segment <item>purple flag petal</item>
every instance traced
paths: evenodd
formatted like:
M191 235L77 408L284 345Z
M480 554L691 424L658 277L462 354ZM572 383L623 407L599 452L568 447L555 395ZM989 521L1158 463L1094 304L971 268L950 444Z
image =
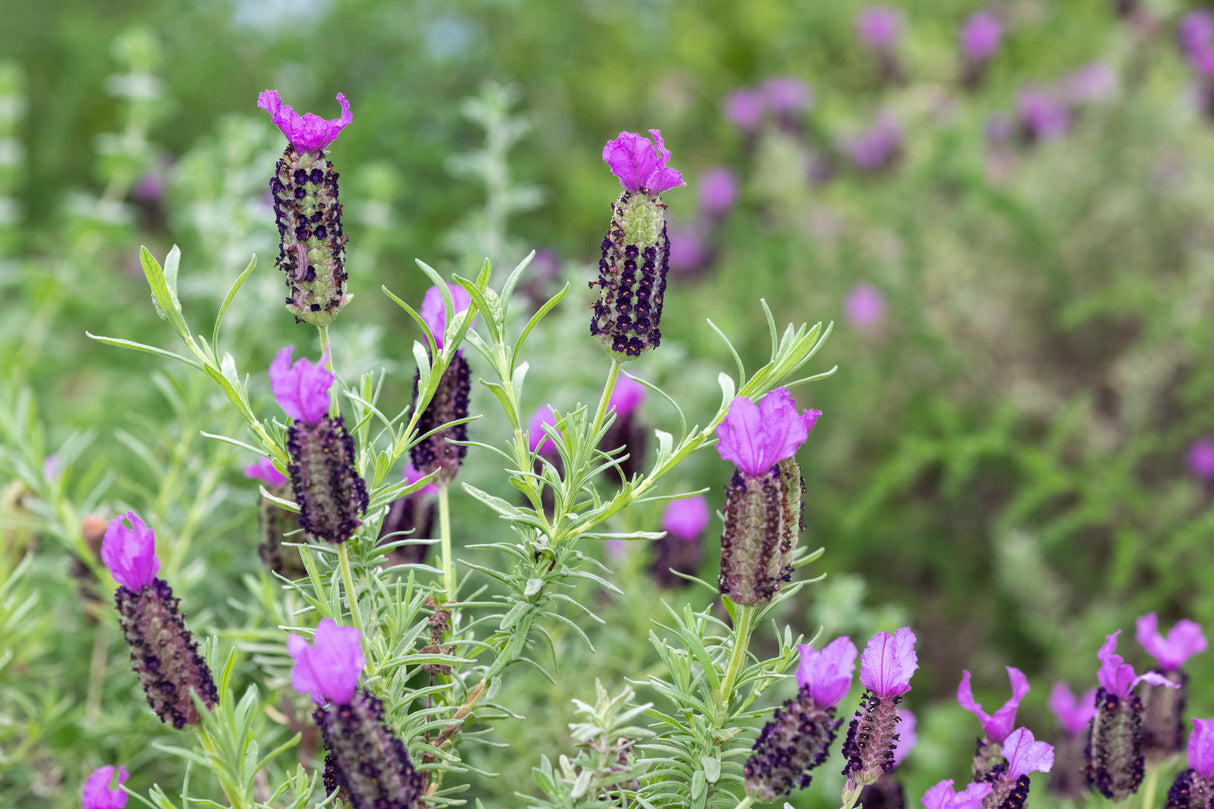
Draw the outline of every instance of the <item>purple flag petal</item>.
M784 459L792 457L807 438L821 412L813 409L798 415L795 403L786 388L779 388L768 393L758 405L743 397L737 397L731 403L727 416L717 428L718 451L723 459L734 463L744 474L755 476L765 474L775 464Z
M439 287L432 286L425 293L421 307L420 314L435 338L437 348L441 350L444 344L444 334L447 322L445 306ZM468 310L471 305L471 298L468 292L459 285L448 283L448 289L452 298L453 308L452 317Z
M1192 718L1193 727L1188 746L1188 752L1189 766L1205 779L1214 778L1214 719L1201 720Z
M1124 662L1123 658L1115 653L1116 643L1121 630L1118 630L1106 637L1106 641L1098 652L1098 659L1102 662L1098 674L1098 681L1105 690L1121 699L1125 699L1131 696L1136 685L1144 681L1151 684L1179 688L1178 684L1172 683L1156 672L1149 672L1140 676L1136 675L1131 665Z
M343 94L338 93L336 97L343 111L339 119L326 120L310 112L300 116L293 111L292 107L282 104L277 91L268 90L261 93L258 98L257 106L271 114L273 123L278 126L296 151L300 154L324 149L337 138L342 129L353 121L349 105Z
M1014 667L1006 667L1012 686L1013 696L993 715L989 716L982 710L981 705L974 701L970 685L970 673L965 670L957 692L957 698L962 707L974 713L979 719L986 737L992 742L1003 742L1014 727L1016 712L1020 702L1030 689L1027 679L1024 674Z
M695 541L709 524L711 516L707 501L701 494L693 497L672 501L665 510L663 517L663 528L672 535L687 541Z
M307 358L301 358L292 365L291 360L293 346L287 346L278 353L269 370L273 395L289 417L311 425L318 424L327 414L329 406L329 390L335 378L324 368L329 356L327 350L315 367Z
M257 462L248 466L244 470L244 475L248 478L261 480L271 487L279 487L288 483L289 479L275 468L272 461L268 458L262 458Z
M310 693L314 703L319 705L329 701L339 705L348 704L354 695L361 672L366 663L361 648L361 635L356 628L339 626L331 617L320 621L311 646L301 635L292 632L288 638L288 650L295 663L292 673L292 687L301 693Z
M1022 727L1010 732L1002 748L1002 754L1008 763L1008 777L1014 780L1035 771L1050 772L1054 761L1054 747L1046 742L1035 740L1032 733L1026 728Z
M816 651L809 645L798 645L801 661L797 671L797 680L800 687L809 687L812 700L821 708L833 707L845 696L851 686L857 652L856 647L848 637L841 637L834 640L820 651Z
M678 171L670 168L666 164L672 154L664 147L660 130L651 129L656 145L648 139L635 133L625 131L604 146L602 157L625 190L655 196L668 189L686 184Z
M102 543L101 556L104 563L119 584L136 593L153 581L160 568L160 561L155 553L155 536L149 527L131 510L124 515L118 516L109 523ZM123 519L129 520L132 527L128 528L123 525Z
M96 770L89 776L83 788L82 801L82 809L123 809L128 801L128 794L120 788L110 789L109 784L113 778L115 767L111 765L107 765ZM129 776L124 766L118 765L118 783L119 787L127 781Z
M1095 702L1096 688L1090 689L1077 699L1065 682L1056 682L1049 698L1048 705L1066 732L1072 737L1084 732L1097 711Z
M861 657L861 683L878 697L887 698L902 695L910 690L909 679L918 666L915 649L916 637L908 626L897 630L892 636L887 632L879 633L871 639Z
M1149 613L1138 619L1136 626L1136 636L1140 645L1157 660L1162 671L1169 672L1179 670L1191 656L1207 650L1207 642L1199 625L1189 619L1183 619L1173 626L1165 638L1158 633L1158 621L1155 613Z
M981 809L983 800L992 792L993 786L988 782L970 783L962 793L955 793L953 787L954 782L950 779L942 781L928 790L921 802L926 809Z

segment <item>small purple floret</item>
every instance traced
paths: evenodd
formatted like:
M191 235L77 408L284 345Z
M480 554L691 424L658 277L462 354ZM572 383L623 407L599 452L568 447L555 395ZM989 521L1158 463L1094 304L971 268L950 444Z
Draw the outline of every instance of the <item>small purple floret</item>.
M1066 733L1073 737L1084 732L1097 711L1095 700L1096 688L1090 689L1077 699L1066 684L1060 681L1055 683L1047 703Z
M1192 718L1193 727L1188 746L1188 757L1190 767L1203 777L1209 779L1214 777L1214 719L1201 720Z
M289 478L284 475L275 468L272 461L268 458L262 458L257 462L248 466L244 470L244 477L261 480L273 488L284 486L289 482Z
M312 113L306 113L302 117L295 113L291 106L282 104L277 91L268 90L261 93L258 98L257 106L271 114L273 123L278 126L296 151L300 154L324 149L336 139L343 128L353 121L349 105L343 94L338 93L336 97L343 111L340 119L326 120Z
M1149 672L1142 675L1136 675L1131 665L1124 662L1123 658L1115 653L1116 643L1121 630L1117 630L1107 637L1097 655L1101 665L1097 675L1099 683L1106 691L1122 700L1132 697L1134 687L1140 682L1146 682L1178 689L1178 684L1170 682L1167 678L1156 672Z
M795 402L786 388L778 388L768 393L757 405L744 397L736 397L731 404L727 415L716 431L719 440L718 451L723 459L734 463L745 475L756 476L765 474L779 461L792 457L808 437L822 411L810 410L798 414Z
M802 658L797 671L798 685L802 688L808 687L813 701L821 708L834 707L847 693L851 686L857 652L856 648L850 639L844 636L836 639L819 651L814 650L810 645L801 644L797 647Z
M926 809L981 809L984 799L992 792L993 788L989 782L970 783L962 793L956 793L953 788L954 781L950 779L939 782L927 791L921 802Z
M123 809L127 803L129 795L120 788L128 779L129 775L123 766L118 766L118 782L119 788L110 789L109 785L114 776L115 766L108 765L97 769L89 776L83 788L82 801L82 809Z
M438 287L432 286L426 291L420 310L420 314L433 335L438 349L441 350L444 344L444 334L447 322L446 312L441 292ZM471 298L468 292L459 285L448 283L448 289L452 299L453 309L452 316L454 317L468 310L471 305Z
M301 693L310 693L314 703L322 705L329 701L339 705L349 704L355 692L359 677L366 661L361 649L361 635L356 628L339 626L332 618L324 618L320 623L314 635L313 644L308 644L303 636L291 632L288 638L288 650L295 663L292 673L292 688Z
M626 191L655 196L671 188L686 185L680 173L666 165L672 154L664 146L660 130L650 129L650 133L656 142L635 133L624 131L615 139L607 142L601 155Z
M131 510L124 515L118 516L109 523L102 543L101 558L118 583L135 593L152 582L160 568L160 561L155 553L155 538L151 529ZM123 519L129 520L132 527L128 528L123 525Z
M663 528L672 535L689 542L698 539L711 520L711 516L706 499L701 494L688 498L672 501L665 510L663 517Z
M1002 36L1002 26L998 19L988 11L980 10L971 15L962 26L960 33L960 40L963 53L972 62L983 62L991 58L998 49Z
M278 353L269 370L273 395L289 417L315 426L327 415L330 403L328 391L335 377L324 368L328 358L327 350L315 366L305 358L301 358L292 365L291 360L293 346L287 346Z
M1207 642L1199 625L1189 619L1182 619L1169 630L1166 638L1158 633L1158 620L1155 613L1149 613L1137 619L1136 636L1139 644L1156 659L1162 672L1171 672L1180 669L1190 657L1207 650Z
M1030 689L1027 679L1024 674L1014 667L1006 667L1011 682L1013 695L995 714L988 716L979 703L975 702L972 693L969 672L965 670L957 691L957 698L961 706L978 717L986 737L992 742L1003 742L1014 727L1016 713L1020 702Z
M1009 733L1002 747L1002 754L1008 763L1007 776L1011 779L1017 779L1032 772L1049 772L1052 768L1054 760L1054 747L1046 742L1035 740L1033 735L1027 728L1021 727Z
M908 626L897 630L892 636L887 632L878 633L871 639L861 656L861 683L877 697L884 699L902 695L910 690L909 680L918 666L915 648L916 636Z

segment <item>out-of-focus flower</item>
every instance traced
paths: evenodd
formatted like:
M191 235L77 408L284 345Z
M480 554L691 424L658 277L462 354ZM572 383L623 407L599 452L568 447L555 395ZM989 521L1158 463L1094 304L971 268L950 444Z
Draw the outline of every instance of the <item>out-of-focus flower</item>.
M1153 764L1182 750L1184 738L1183 720L1188 693L1189 675L1181 669L1190 657L1207 650L1207 642L1199 625L1187 619L1180 620L1164 637L1159 634L1157 617L1153 612L1139 618L1136 625L1136 636L1139 643L1158 663L1158 671L1175 687L1164 687L1153 684L1145 685L1142 692L1144 714L1142 738L1144 754Z
M112 764L97 769L89 776L83 788L82 801L82 809L122 809L126 806L129 795L120 788L128 779L129 775L124 766L118 765L118 788L112 789L109 786L114 776L115 768Z
M292 687L300 693L309 694L316 704L322 705L330 701L338 705L348 704L353 696L366 660L361 649L361 634L356 628L339 626L332 618L323 618L317 628L311 644L301 635L291 632L288 637L288 651L294 661L292 673Z
M766 106L766 100L762 92L749 88L744 88L736 91L726 98L725 105L725 113L728 120L741 131L745 133L752 133L757 130L761 122Z
M737 181L733 172L725 167L715 167L704 174L699 184L701 208L706 215L718 219L724 216L732 209L737 197Z
M1066 103L1077 104L1104 101L1114 96L1117 91L1117 77L1112 68L1102 62L1093 62L1070 73L1061 80L1061 92Z
M854 165L863 171L873 173L892 166L902 154L903 135L901 127L893 117L887 113L881 113L869 129L855 136L845 144L844 148Z
M544 431L545 425L554 427L557 423L556 415L550 405L544 405L534 412L529 422L527 431L530 451L541 455L556 454L556 448L551 438Z
M1160 671L1164 673L1179 670L1191 656L1206 651L1207 643L1200 626L1191 620L1183 619L1173 626L1165 638L1158 633L1158 620L1155 613L1149 613L1136 620L1136 637L1140 645L1158 662Z
M1048 701L1049 707L1058 720L1062 732L1055 736L1055 764L1051 772L1049 791L1056 796L1078 800L1088 793L1089 785L1087 780L1085 751L1090 734L1090 723L1096 713L1096 688L1091 688L1077 699L1065 682L1055 682Z
M1185 55L1190 58L1209 49L1214 33L1214 13L1206 9L1198 9L1187 13L1180 20L1177 30L1177 39L1180 46Z
M701 495L672 501L667 507L663 515L663 528L673 536L685 541L695 540L708 526L711 517L706 498Z
M1066 105L1040 87L1029 86L1022 89L1017 96L1016 114L1020 130L1024 138L1030 142L1042 141L1060 138L1067 134L1070 124L1070 112Z
M812 107L814 102L813 90L801 80L793 77L779 76L770 78L762 85L761 92L767 108L775 113L803 113Z
M884 318L885 310L885 299L881 292L874 286L867 284L859 284L852 288L847 297L844 310L848 321L860 331L871 331L879 327Z
M273 488L284 486L289 482L289 478L277 470L270 458L261 458L256 463L248 465L244 470L245 477L263 481L268 487Z
M1195 441L1191 444L1186 457L1186 461L1189 472L1195 477L1204 481L1214 481L1214 438L1204 437Z
M1051 692L1048 702L1049 707L1066 733L1072 736L1079 736L1085 732L1091 720L1096 715L1096 688L1091 688L1077 699L1065 682L1056 682Z
M979 63L989 60L997 51L1002 38L1003 28L997 17L985 10L979 10L966 19L960 30L959 37L962 52L968 61Z
M870 6L861 10L855 21L856 33L863 44L874 50L887 50L895 47L902 36L904 23L902 15L898 10L885 6Z
M425 293L419 313L435 338L437 349L442 350L447 322L447 315L441 292L437 286L431 286ZM456 318L471 307L471 297L465 289L459 285L448 283L447 287L452 299L453 307L452 317Z

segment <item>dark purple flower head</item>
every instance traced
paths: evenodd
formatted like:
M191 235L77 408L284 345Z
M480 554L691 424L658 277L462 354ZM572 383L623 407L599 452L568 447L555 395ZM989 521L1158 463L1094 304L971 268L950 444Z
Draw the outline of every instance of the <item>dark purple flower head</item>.
M781 76L768 79L762 86L762 93L767 109L777 113L802 113L812 107L814 100L814 94L810 87L800 80L793 77Z
M875 50L887 50L895 46L902 35L903 23L903 16L898 10L884 6L870 6L861 10L855 21L856 31L862 43Z
M305 358L301 358L292 365L291 360L293 346L287 346L277 354L269 369L272 391L277 401L289 417L313 426L317 424L327 415L330 403L328 391L335 377L324 368L328 358L327 350L315 367Z
M119 584L137 594L145 585L151 584L160 568L160 561L155 553L155 538L151 529L131 510L124 515L118 516L109 523L102 543L101 556L104 563ZM131 529L123 525L124 519L130 520Z
M981 809L984 800L992 791L992 785L988 782L970 783L962 793L956 793L953 788L954 781L950 779L939 782L927 791L921 802L926 809Z
M819 651L806 644L797 645L801 658L797 673L798 685L802 688L808 687L813 701L821 708L834 707L847 693L851 686L857 652L856 647L848 637L839 637Z
M1007 778L1014 780L1035 771L1050 772L1054 761L1054 747L1046 742L1035 740L1032 733L1026 728L1020 727L1008 734L1002 748L1002 754L1008 763Z
M755 131L759 126L766 108L766 101L762 93L752 88L744 88L734 92L725 100L725 113L728 120L739 129L747 133Z
M87 779L83 789L82 800L82 809L123 809L127 803L129 795L119 787L128 780L129 775L123 766L119 765L118 770L118 788L110 789L109 785L114 776L115 766L108 765L95 770Z
M731 404L727 416L717 428L718 451L724 460L733 462L744 474L755 476L763 475L781 460L792 457L807 438L822 411L808 410L798 415L795 402L786 388L778 388L768 393L757 405L744 397L736 397Z
M1083 733L1097 711L1095 700L1096 688L1090 689L1077 699L1066 684L1060 681L1055 683L1047 703L1066 733L1073 737Z
M1182 17L1177 30L1177 37L1181 48L1188 57L1208 49L1214 34L1214 14L1205 9L1190 11Z
M618 419L625 419L632 415L635 411L644 401L647 390L644 385L625 375L620 375L609 400L609 409L614 411Z
M917 717L910 711L899 708L897 714L899 719L898 728L899 738L893 749L893 767L898 767L917 743Z
M1121 630L1117 630L1107 637L1098 654L1101 665L1097 675L1100 685L1109 693L1123 700L1130 698L1133 694L1134 687L1140 682L1177 688L1178 684L1172 683L1165 677L1155 672L1149 672L1142 675L1136 675L1131 665L1124 662L1123 658L1115 653L1116 643Z
M295 663L292 673L292 688L301 693L310 693L314 703L322 705L329 701L339 705L349 704L355 692L361 672L366 663L361 647L361 635L356 628L339 626L332 618L324 618L317 628L311 645L300 635L292 632L288 638L288 650Z
M861 331L870 331L880 325L885 313L885 301L883 295L876 287L866 284L861 284L852 288L845 302L845 315L850 323Z
M973 700L969 672L965 670L957 691L957 698L961 706L978 717L987 739L994 742L1003 742L1012 730L1017 710L1020 702L1030 689L1027 679L1024 674L1017 669L1009 666L1007 670L1012 687L1012 697L992 715L988 716L982 709L981 705Z
M892 636L887 632L878 633L871 639L861 656L861 683L876 696L883 699L902 695L910 690L910 677L918 667L915 649L916 636L908 626L897 630Z
M289 478L277 470L269 458L261 458L259 461L246 467L243 474L248 478L261 480L270 487L274 488L286 485L289 481Z
M1022 89L1017 97L1017 117L1022 128L1029 137L1036 140L1046 140L1060 138L1067 133L1070 123L1070 112L1066 106L1040 87L1029 86Z
M1193 718L1193 730L1189 738L1188 751L1188 758L1190 767L1203 777L1209 779L1214 777L1214 719L1201 720Z
M737 196L737 181L733 172L725 167L716 167L703 174L699 184L701 209L707 214L714 217L720 217L728 213L735 203Z
M1207 643L1200 626L1191 620L1183 619L1173 626L1165 639L1158 633L1158 620L1155 613L1149 613L1136 620L1136 636L1140 645L1156 659L1162 672L1171 672L1180 669L1191 656L1207 650Z
M1214 480L1214 438L1205 437L1197 440L1190 446L1187 456L1187 467L1193 476L1204 481Z
M656 196L666 190L686 184L679 172L666 165L671 156L669 150L665 149L660 131L652 128L649 132L657 143L635 133L624 131L615 139L607 142L601 155L626 191Z
M1003 33L1002 26L997 17L985 10L979 10L970 16L962 26L959 36L962 50L966 58L973 62L983 62L991 58L998 49Z
M341 130L353 120L349 105L343 94L339 93L336 97L342 108L342 116L338 119L326 120L312 113L307 113L301 117L293 111L291 106L282 104L277 91L268 90L261 93L258 98L257 106L271 114L273 123L279 127L297 153L305 153L324 149L337 138Z
M670 534L686 541L695 541L709 524L711 516L706 499L701 495L672 501L665 510L663 517L663 528Z
M444 334L447 323L446 312L441 292L438 287L432 286L425 293L421 307L420 314L433 335L438 349L441 350L444 344ZM452 317L455 317L469 309L471 305L471 298L468 292L461 286L449 283L447 286L452 299L453 307Z
M544 454L551 452L555 453L556 449L551 439L544 431L545 426L554 426L557 422L556 416L550 405L545 405L535 411L528 424L529 451Z

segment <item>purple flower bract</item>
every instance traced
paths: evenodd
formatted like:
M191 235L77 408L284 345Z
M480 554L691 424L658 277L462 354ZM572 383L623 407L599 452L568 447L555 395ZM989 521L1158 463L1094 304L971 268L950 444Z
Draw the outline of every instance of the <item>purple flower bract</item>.
M307 113L302 116L295 113L291 106L282 104L277 91L268 90L261 93L258 98L257 106L271 114L273 123L279 127L297 153L305 153L324 149L336 139L342 129L353 121L349 105L343 94L339 93L336 97L342 109L342 117L332 120L326 120L313 113Z
M1162 671L1167 672L1179 670L1191 656L1207 650L1207 643L1200 626L1191 620L1183 619L1173 626L1165 638L1158 633L1158 617L1153 613L1149 613L1136 620L1136 637L1140 645L1157 660Z
M975 714L979 719L984 732L990 741L1003 742L1011 731L1015 721L1016 712L1020 702L1030 689L1027 679L1024 674L1014 667L1006 667L1011 682L1013 695L995 714L988 716L982 709L981 704L974 702L970 682L970 673L965 670L957 691L957 699L963 708Z
M447 316L441 292L438 287L430 287L425 293L421 307L420 314L435 338L437 348L441 350L444 344L444 334L447 322ZM448 289L452 298L453 308L452 316L454 317L468 310L471 305L471 298L468 292L460 286L448 283Z
M328 412L330 402L328 392L335 377L324 368L328 355L327 351L315 366L305 358L301 358L292 365L291 360L293 346L287 346L278 353L269 370L273 395L289 417L311 425L319 424Z
M667 507L663 516L663 527L667 532L684 540L691 541L696 540L710 522L711 516L706 499L698 495L693 497L672 501Z
M275 468L272 461L268 458L262 458L257 462L248 466L244 469L244 475L248 478L261 480L271 487L279 487L287 484L289 479Z
M110 789L109 785L114 775L115 768L112 764L97 769L89 776L83 788L82 801L82 809L123 809L127 803L129 796L121 789ZM117 769L119 787L128 780L129 775L123 766L119 765Z
M1053 746L1045 742L1035 740L1032 733L1026 728L1020 727L1008 734L1002 748L1002 753L1008 764L1007 776L1011 779L1017 779L1034 771L1049 772L1052 768L1054 760L1054 751Z
M1188 749L1189 766L1204 778L1214 778L1214 719L1201 720L1192 718L1193 730L1189 738Z
M102 543L101 558L119 584L136 593L152 582L160 568L160 561L155 553L155 538L151 529L131 510L124 515L120 515L109 523ZM122 524L124 519L129 520L132 527L128 528Z
M878 633L871 639L861 656L861 683L876 696L884 699L902 695L910 690L910 677L918 667L915 649L916 636L908 626L897 630L892 636L887 632Z
M929 789L921 801L925 809L981 809L984 798L992 792L992 786L989 782L970 783L962 793L956 793L953 788L954 781L950 779L942 781Z
M757 405L744 397L736 397L731 404L727 416L717 428L718 450L723 459L734 463L745 475L756 476L764 474L779 461L792 457L807 438L822 411L808 410L798 415L795 402L786 388L778 388L768 393Z
M311 645L300 635L291 632L288 638L288 650L295 663L292 673L292 687L301 693L310 693L315 704L323 704L328 701L341 705L350 703L366 660L361 650L361 635L357 629L339 626L332 618L325 618L320 622Z
M1106 691L1122 700L1130 698L1136 685L1144 681L1154 685L1161 685L1175 688L1180 687L1156 672L1151 672L1141 675L1136 675L1131 665L1124 662L1123 658L1115 652L1116 644L1120 629L1108 636L1097 655L1101 665L1097 675L1099 683Z
M1073 737L1082 733L1095 715L1097 710L1095 702L1096 688L1090 689L1077 699L1064 682L1056 682L1051 692L1048 702L1049 707L1065 731Z
M851 686L857 652L856 647L848 637L839 637L818 652L809 645L798 645L801 661L797 671L797 680L800 687L809 689L811 697L819 707L826 708L835 706L847 693Z
M624 131L615 139L607 142L601 155L626 191L655 196L666 190L685 184L680 172L666 166L671 154L664 146L660 130L652 129L650 133L656 142L635 133Z

